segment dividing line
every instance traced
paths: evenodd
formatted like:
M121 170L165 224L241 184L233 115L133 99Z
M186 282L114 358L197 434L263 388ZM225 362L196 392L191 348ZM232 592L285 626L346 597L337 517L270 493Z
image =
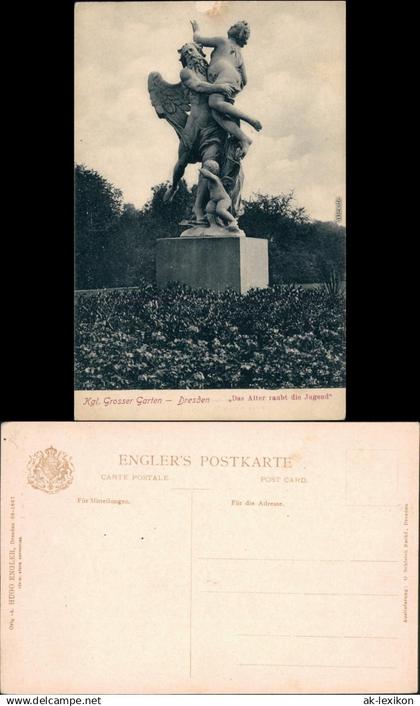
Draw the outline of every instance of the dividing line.
M194 491L209 491L210 488L181 487L171 488L171 490L190 491L190 553L189 560L190 564L189 571L189 676L192 677L192 618L193 602L192 597L193 575L193 503Z
M192 673L192 571L193 549L193 492L191 492L190 499L190 596L189 619L189 675L191 679Z

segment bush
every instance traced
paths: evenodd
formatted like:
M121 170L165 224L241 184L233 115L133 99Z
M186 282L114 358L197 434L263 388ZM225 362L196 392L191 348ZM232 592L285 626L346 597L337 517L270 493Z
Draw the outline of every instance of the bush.
M182 179L177 192L171 203L164 203L164 196L168 183L161 183L152 188L151 199L139 210L131 204L123 204L121 191L96 172L78 164L76 168L76 210L75 214L76 266L76 289L137 286L139 277L155 284L155 267L156 239L178 236L185 227L180 224L191 211L196 193L196 185L190 190ZM328 273L334 269L340 280L344 280L345 228L329 222L311 221L305 209L296 205L293 192L276 196L257 193L243 203L245 210L238 223L248 236L268 239L270 285L324 282Z
M275 286L265 289L252 290L243 296L230 290L220 293L204 290L193 291L183 286L175 285L162 290L145 281L140 288L97 292L78 293L76 306L76 389L128 389L297 388L344 387L345 354L344 349L344 301L341 295L332 296L324 289L305 290L298 286Z

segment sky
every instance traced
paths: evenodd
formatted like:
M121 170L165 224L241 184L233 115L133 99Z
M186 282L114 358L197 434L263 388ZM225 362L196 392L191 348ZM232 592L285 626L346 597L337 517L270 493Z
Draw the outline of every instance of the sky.
M248 199L252 193L279 194L294 190L297 205L304 206L312 219L335 220L335 198L345 199L345 5L343 1L211 0L199 2L85 2L76 5L76 123L75 147L76 162L96 170L123 192L124 201L141 208L150 197L152 186L169 179L177 156L178 137L166 120L159 120L150 102L146 79L151 71L159 71L167 82L178 83L181 66L177 50L193 37L189 19L196 19L204 35L225 35L229 27L239 19L247 19L251 28L250 40L242 50L249 82L236 100L237 105L262 121L263 130L257 134L249 125L241 125L254 141L243 163L245 178L243 194ZM185 176L190 187L198 179L197 165L189 165Z

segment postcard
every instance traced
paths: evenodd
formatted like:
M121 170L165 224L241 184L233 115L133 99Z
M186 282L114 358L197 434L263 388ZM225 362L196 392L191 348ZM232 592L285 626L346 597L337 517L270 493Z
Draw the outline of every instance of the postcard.
M70 423L8 423L2 427L2 692L11 693L411 693L417 689L418 426L412 423L237 423L74 422Z
M203 2L145 2L78 2L75 7L75 415L78 420L337 420L345 418L346 359L345 354L346 213L345 174L345 1L214 0Z

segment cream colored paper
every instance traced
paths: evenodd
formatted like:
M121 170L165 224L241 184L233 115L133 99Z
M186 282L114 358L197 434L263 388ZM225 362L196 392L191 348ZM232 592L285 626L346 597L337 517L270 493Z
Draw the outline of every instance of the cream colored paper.
M417 580L418 428L415 424L264 423L84 423L11 423L2 427L2 691L8 693L105 693L206 692L232 693L413 692L417 685Z
M185 421L189 420L196 421L281 420L336 420L345 418L346 390L342 387L324 389L287 389L271 390L251 389L229 390L141 390L105 391L79 390L75 391L75 419L80 420L109 421Z
M335 220L337 198L343 210L341 223L345 224L345 1L322 0L314 2L240 1L231 2L77 2L75 20L75 159L95 171L123 191L124 201L141 208L150 199L152 187L171 178L180 142L166 120L158 120L147 90L148 73L156 70L172 85L179 81L180 64L177 50L192 37L190 20L195 18L209 35L225 34L229 26L241 18L250 22L251 37L244 52L249 83L239 97L242 109L261 118L263 129L259 134L247 129L254 142L244 161L244 199L256 193L274 194L294 192L297 205L305 207L312 219L327 222ZM74 396L75 419L82 420L298 420L341 420L345 418L345 387L307 389L153 389L76 389ZM87 366L95 367L97 376L88 387L109 386L108 372L117 364L123 371L128 360L122 347L122 358L98 362L103 353L93 344ZM190 186L197 181L197 165L188 165L185 175ZM139 282L142 269L140 261L131 265L138 268Z

